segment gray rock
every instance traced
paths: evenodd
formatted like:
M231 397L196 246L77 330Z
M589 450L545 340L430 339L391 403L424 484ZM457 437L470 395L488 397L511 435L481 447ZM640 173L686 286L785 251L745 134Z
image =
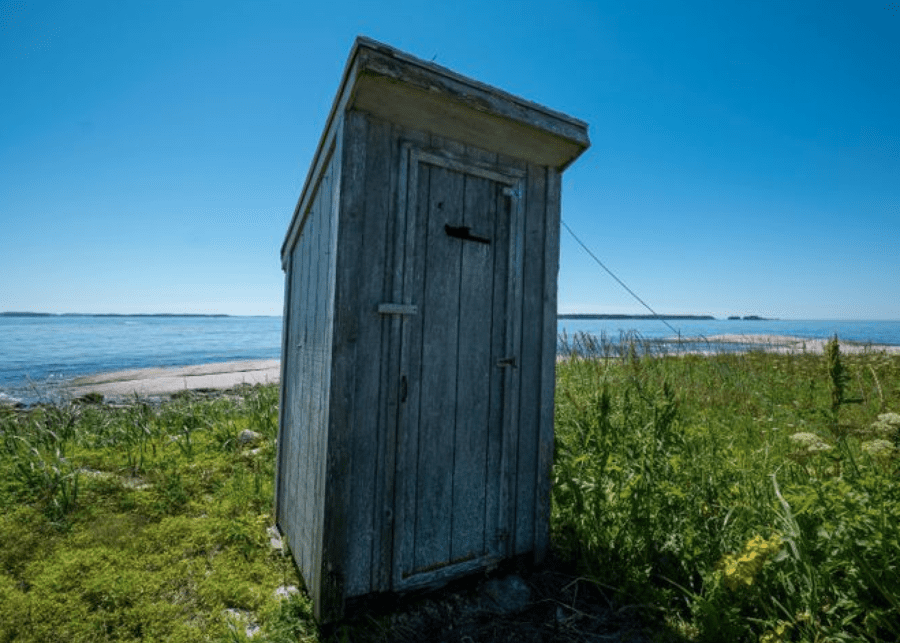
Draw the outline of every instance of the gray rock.
M242 430L238 436L238 441L241 446L251 445L256 443L262 439L262 435L254 431L247 429Z
M267 530L267 534L270 539L270 547L279 553L284 553L284 544L280 533L276 526L272 525Z

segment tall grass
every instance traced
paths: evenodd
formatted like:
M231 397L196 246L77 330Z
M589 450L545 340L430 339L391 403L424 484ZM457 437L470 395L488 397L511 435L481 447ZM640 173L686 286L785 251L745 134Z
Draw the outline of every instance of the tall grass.
M900 457L900 416L887 412L900 410L900 357L876 353L842 357L834 340L824 355L763 353L667 356L634 349L573 354L558 365L557 409L552 521L555 541L563 553L577 561L583 573L624 603L646 607L676 625L689 638L705 641L871 641L900 639ZM581 338L577 345L590 348L591 341Z

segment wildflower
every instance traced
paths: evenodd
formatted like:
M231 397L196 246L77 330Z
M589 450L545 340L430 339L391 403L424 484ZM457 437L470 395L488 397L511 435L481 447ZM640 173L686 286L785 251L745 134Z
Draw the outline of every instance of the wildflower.
M892 443L883 439L876 439L862 444L862 449L867 453L875 457L890 456L896 449Z
M773 630L768 630L760 637L759 642L762 643L782 643L789 635L792 625L788 622L779 620L777 624Z
M862 443L862 450L882 465L888 465L893 458L898 454L898 449L890 441L883 439L876 439Z
M807 432L799 432L790 436L791 441L795 443L797 447L811 454L830 450L832 447L819 436L813 433Z
M810 457L820 453L824 453L832 449L832 446L826 442L819 436L813 433L807 432L798 432L790 436L790 440L796 445L796 450L789 456L798 462L802 463Z
M723 583L727 589L734 591L742 586L751 586L756 576L763 567L766 561L781 549L782 541L781 537L776 534L767 540L758 535L753 536L745 545L742 551L738 555L730 554L726 555L719 564L723 575Z

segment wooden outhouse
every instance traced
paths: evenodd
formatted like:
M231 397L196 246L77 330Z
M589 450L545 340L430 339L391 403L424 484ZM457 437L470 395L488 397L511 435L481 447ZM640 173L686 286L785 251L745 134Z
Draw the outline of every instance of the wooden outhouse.
M347 598L433 586L523 553L540 559L548 547L549 484L552 458L561 172L589 146L586 125L582 122L361 37L355 43L280 253L286 275L276 494L277 524L289 545L321 620L340 618Z

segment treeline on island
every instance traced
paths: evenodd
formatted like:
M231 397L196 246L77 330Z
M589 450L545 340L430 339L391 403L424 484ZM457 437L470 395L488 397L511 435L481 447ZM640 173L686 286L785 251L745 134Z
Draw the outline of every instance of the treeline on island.
M0 317L204 317L213 317L217 318L224 317L231 317L227 314L202 314L180 313L138 313L134 314L112 313L55 313L33 312L21 312L11 311L9 312L0 312Z

